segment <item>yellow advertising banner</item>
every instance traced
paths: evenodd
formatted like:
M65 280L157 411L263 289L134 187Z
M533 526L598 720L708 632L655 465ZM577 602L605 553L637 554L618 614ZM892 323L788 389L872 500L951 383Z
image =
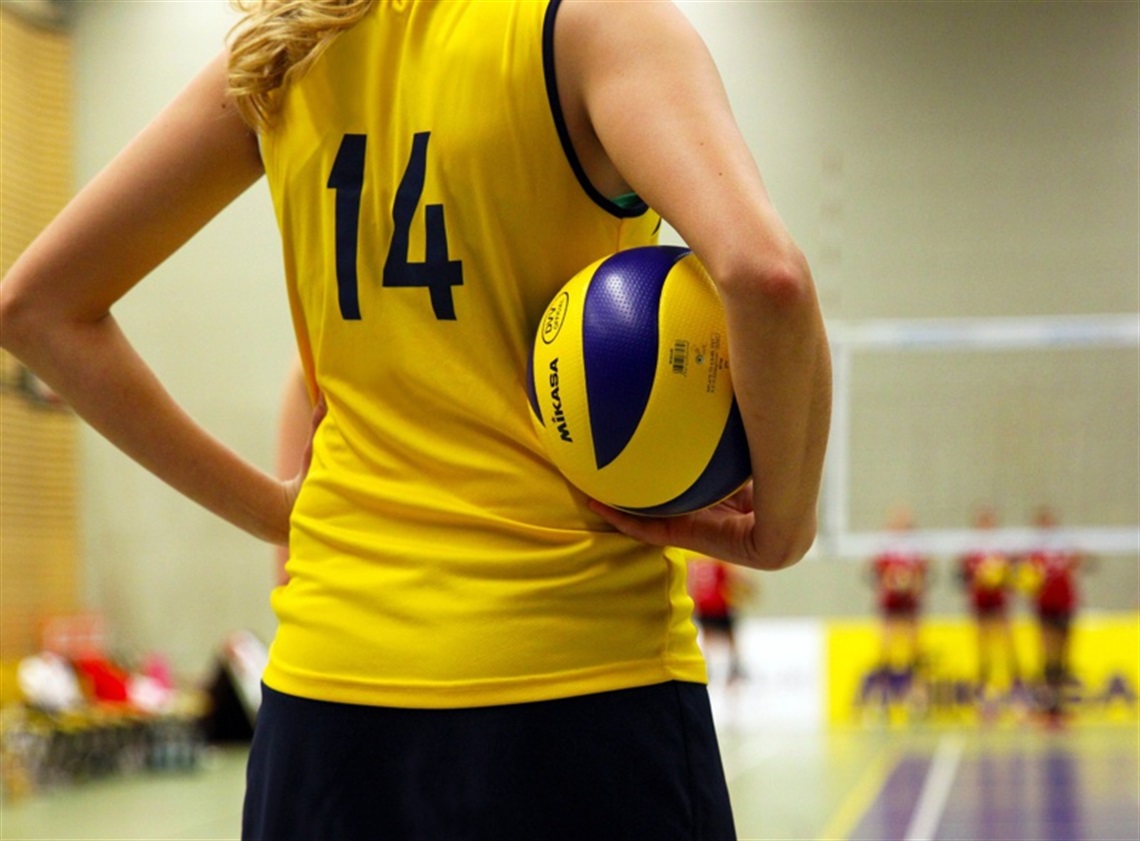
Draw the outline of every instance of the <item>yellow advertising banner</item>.
M1040 711L1043 667L1041 632L1032 617L1019 617L1011 623L1008 644L1001 633L984 633L972 619L931 617L919 623L916 642L898 628L888 628L874 621L828 622L826 635L827 713L829 723L842 725L874 722L901 723L917 720L956 721L1025 719ZM1087 614L1078 616L1071 627L1068 674L1065 685L1065 709L1075 720L1126 721L1140 719L1140 614ZM980 686L981 662L989 658L989 678ZM917 665L912 665L911 645L917 645Z

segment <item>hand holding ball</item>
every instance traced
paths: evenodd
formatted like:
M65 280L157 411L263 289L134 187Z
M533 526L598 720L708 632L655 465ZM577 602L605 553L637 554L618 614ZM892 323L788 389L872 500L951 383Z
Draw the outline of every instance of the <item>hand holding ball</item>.
M569 481L589 496L615 508L642 515L675 516L709 507L735 493L752 475L748 446L732 386L724 311L715 284L690 250L671 246L648 246L623 251L593 263L576 275L557 294L545 312L535 338L528 386L534 426L549 457Z

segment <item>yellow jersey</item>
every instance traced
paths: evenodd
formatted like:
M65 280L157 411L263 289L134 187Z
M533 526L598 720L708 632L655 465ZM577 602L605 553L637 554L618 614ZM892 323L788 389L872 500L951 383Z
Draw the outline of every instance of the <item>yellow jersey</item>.
M329 413L316 434L311 468L292 514L288 583L271 597L279 623L264 681L278 691L321 700L400 707L447 708L543 700L680 679L705 681L681 563L616 532L595 515L546 458L531 425L525 382L530 347L539 319L558 288L578 270L609 252L655 242L660 217L639 202L625 208L592 189L573 154L558 105L551 49L557 2L379 1L362 21L339 36L283 94L279 122L261 138L262 154L283 240L288 289L302 361L311 387L325 395Z

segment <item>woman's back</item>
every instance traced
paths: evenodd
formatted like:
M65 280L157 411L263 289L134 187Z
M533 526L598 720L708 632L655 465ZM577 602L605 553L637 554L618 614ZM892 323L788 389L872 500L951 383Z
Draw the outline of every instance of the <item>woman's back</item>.
M533 700L675 679L703 679L680 570L652 548L606 528L544 457L531 429L525 387L529 345L542 312L559 286L583 265L613 251L654 241L659 217L642 205L625 210L601 197L580 177L554 101L552 28L556 3L377 3L366 18L338 38L287 90L276 127L262 138L263 155L282 230L291 297L304 365L330 408L314 442L313 463L293 515L289 585L273 597L281 624L266 682L282 691L330 700L410 706L464 706Z

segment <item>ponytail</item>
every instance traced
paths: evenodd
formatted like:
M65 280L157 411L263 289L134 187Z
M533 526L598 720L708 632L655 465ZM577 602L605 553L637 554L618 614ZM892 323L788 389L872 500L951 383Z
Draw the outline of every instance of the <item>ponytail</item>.
M336 34L352 27L369 12L376 0L230 0L235 7L246 15L231 31L228 82L229 91L239 112L249 125L260 133L269 129L275 121L280 96L293 77L302 72L328 45Z

